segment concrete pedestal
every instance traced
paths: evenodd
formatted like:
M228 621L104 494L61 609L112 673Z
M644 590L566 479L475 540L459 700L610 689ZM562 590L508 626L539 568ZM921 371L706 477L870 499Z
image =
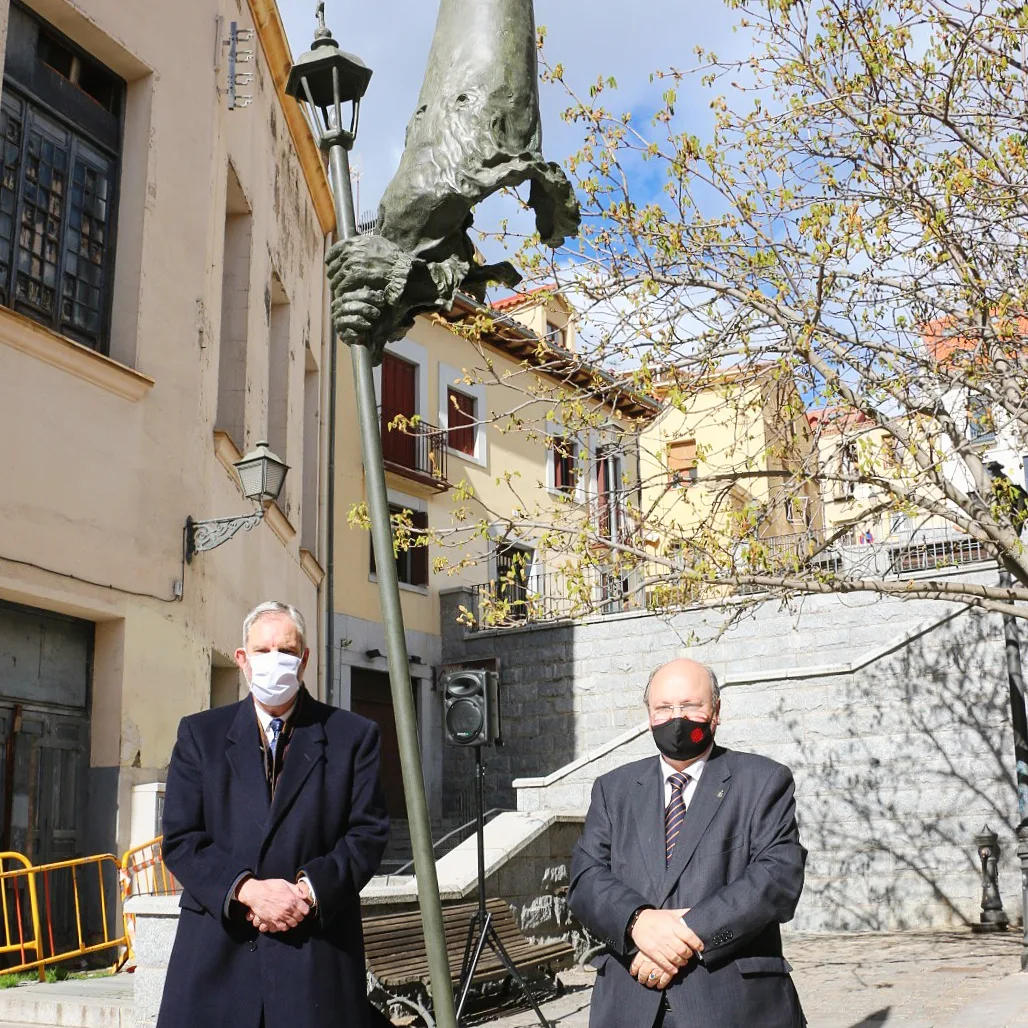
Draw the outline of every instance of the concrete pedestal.
M135 1028L155 1028L168 966L179 920L179 896L143 896L130 898L125 904L125 912L135 915L135 942L136 970L134 974L134 994Z

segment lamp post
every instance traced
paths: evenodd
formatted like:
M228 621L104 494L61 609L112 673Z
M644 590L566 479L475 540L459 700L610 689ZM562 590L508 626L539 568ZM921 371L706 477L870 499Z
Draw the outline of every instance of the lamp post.
M440 1028L456 1028L450 972L422 770L388 504L371 350L360 342L351 349L370 523L381 599L391 689L420 906L424 930L435 1019ZM320 148L327 153L338 233L346 240L357 236L348 154L355 142L361 102L373 73L359 58L341 51L324 23L324 2L317 6L318 25L311 51L301 56L291 70L285 91L300 103ZM337 352L338 341L334 332L331 345L328 462L329 534L334 514L334 465ZM331 576L334 558L331 545L326 546L327 573ZM334 600L329 578L329 611Z
M1017 792L1019 821L1016 832L1019 843L1017 850L1022 870L1022 944L1021 963L1022 971L1028 970L1028 709L1017 619L1011 614L1003 613L1005 655L1015 759L1015 780ZM994 489L1009 506L1011 525L1020 537L1028 518L1028 492L1008 478L999 461L990 461L984 466ZM1000 558L999 585L1004 588L1012 588L1013 577Z
M267 507L279 498L289 467L269 447L267 443L262 441L233 465L238 473L242 489L246 497L258 505L258 509L247 515L198 521L187 516L184 532L184 554L186 563L190 563L196 553L212 550L226 542L242 530L250 531L264 519Z

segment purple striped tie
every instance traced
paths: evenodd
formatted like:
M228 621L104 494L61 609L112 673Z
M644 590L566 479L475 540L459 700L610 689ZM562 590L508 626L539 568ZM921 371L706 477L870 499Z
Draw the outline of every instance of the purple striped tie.
M689 775L684 772L676 772L667 779L671 785L671 798L665 813L666 855L666 865L670 865L672 854L686 815L686 808L684 800L684 790L689 780Z

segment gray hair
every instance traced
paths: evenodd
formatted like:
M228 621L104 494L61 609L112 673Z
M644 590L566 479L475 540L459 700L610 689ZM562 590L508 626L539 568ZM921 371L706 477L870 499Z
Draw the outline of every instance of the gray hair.
M300 637L301 646L305 649L306 624L303 616L294 606L279 601L269 600L258 605L244 618L242 633L243 649L247 646L249 634L254 624L263 617L271 615L284 615L289 617L297 627Z
M713 668L708 665L701 665L708 675L711 690L713 707L716 709L720 703L721 687L716 673ZM651 684L658 673L674 661L670 661L655 668L650 674L644 689L643 698L644 705L648 707L648 703Z

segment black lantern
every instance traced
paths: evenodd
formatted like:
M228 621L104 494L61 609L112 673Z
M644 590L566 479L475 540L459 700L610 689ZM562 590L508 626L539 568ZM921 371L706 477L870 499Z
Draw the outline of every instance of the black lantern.
M324 22L324 5L319 3L318 14L319 23L311 50L300 57L292 67L285 88L286 94L296 99L305 113L315 138L322 149L341 144L348 150L352 148L358 128L360 103L368 87L373 72L359 58L340 49ZM352 104L348 129L344 129L343 107Z

